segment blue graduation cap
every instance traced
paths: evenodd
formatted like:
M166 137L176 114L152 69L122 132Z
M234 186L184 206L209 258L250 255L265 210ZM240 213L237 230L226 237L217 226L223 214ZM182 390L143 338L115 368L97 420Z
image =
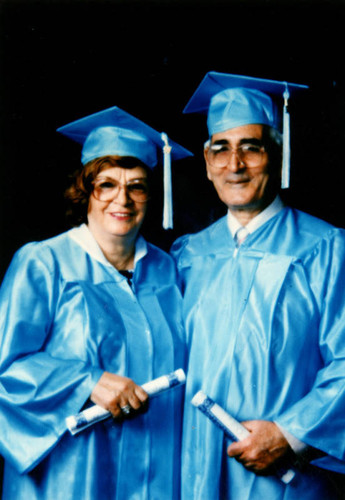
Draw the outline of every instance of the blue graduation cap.
M177 160L193 155L188 150L169 139L165 133L159 133L148 125L118 107L114 106L72 122L57 129L57 131L82 145L82 152L81 161L83 165L96 158L113 155L122 156L131 156L137 158L150 168L154 168L159 163L163 152L164 178L164 198L163 225L165 229L172 228L172 199L171 176L171 159Z
M281 119L279 108L276 103L279 98L283 101L282 123L283 145L282 188L289 188L290 164L290 116L288 110L288 100L291 94L307 88L309 86L252 77L214 72L208 72L183 110L184 113L208 113L207 123L209 135L231 129L239 126L251 124L259 124L268 125L281 131Z

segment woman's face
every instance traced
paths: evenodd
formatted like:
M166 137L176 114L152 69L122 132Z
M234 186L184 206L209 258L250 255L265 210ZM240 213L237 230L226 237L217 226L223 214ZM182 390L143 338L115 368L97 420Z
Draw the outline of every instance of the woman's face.
M101 237L126 237L135 238L143 222L146 213L147 205L147 201L137 201L146 198L143 194L145 187L147 190L147 173L143 167L139 166L130 169L119 167L110 167L103 170L97 175L94 181L94 189L90 197L88 208L88 221L89 227Z

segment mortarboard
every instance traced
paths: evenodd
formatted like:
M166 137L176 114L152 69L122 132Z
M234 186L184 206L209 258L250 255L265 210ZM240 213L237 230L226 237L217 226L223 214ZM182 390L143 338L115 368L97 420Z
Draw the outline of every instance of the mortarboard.
M121 156L132 156L137 158L150 168L154 168L161 160L163 152L164 176L164 204L163 227L167 229L172 227L172 204L171 181L171 159L178 160L193 155L188 150L169 139L165 133L159 133L148 125L116 106L115 106L77 120L57 129L57 131L82 145L82 152L81 161L83 165L94 159L104 156L116 155Z
M282 129L283 137L283 153L282 188L289 188L290 160L290 116L288 110L288 100L291 94L307 88L309 86L277 81L215 72L208 72L183 110L184 113L208 113L207 123L209 135L239 126L256 123L270 126L278 130ZM278 105L279 98L283 101L282 128L280 125L281 118Z

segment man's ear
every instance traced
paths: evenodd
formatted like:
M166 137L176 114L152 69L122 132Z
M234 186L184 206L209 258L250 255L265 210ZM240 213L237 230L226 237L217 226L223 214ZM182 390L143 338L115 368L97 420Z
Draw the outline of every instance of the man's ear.
M203 149L205 163L206 167L207 177L209 180L212 180L210 176L208 165L207 158L207 154L210 143L210 140L208 140L204 145L204 151Z
M206 170L208 181L209 179L212 183L213 181L211 175L209 171L207 163L206 164Z

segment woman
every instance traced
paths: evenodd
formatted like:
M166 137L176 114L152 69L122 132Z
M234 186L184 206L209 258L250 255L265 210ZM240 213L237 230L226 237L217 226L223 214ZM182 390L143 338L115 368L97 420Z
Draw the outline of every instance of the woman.
M170 257L161 250L146 242L139 232L144 219L149 198L149 171L156 163L162 142L160 134L116 106L63 127L59 131L83 143L82 158L83 168L68 193L77 213L84 213L87 223L49 240L27 244L17 252L5 277L1 290L0 412L1 442L0 452L5 458L3 494L6 499L89 500L174 499L179 497L179 448L182 389L170 390L147 402L148 396L141 387L143 383L184 366L184 342L179 310L180 298L174 266ZM114 418L95 425L73 437L66 430L65 418L96 402L110 411ZM176 160L190 153L174 144L171 153Z

